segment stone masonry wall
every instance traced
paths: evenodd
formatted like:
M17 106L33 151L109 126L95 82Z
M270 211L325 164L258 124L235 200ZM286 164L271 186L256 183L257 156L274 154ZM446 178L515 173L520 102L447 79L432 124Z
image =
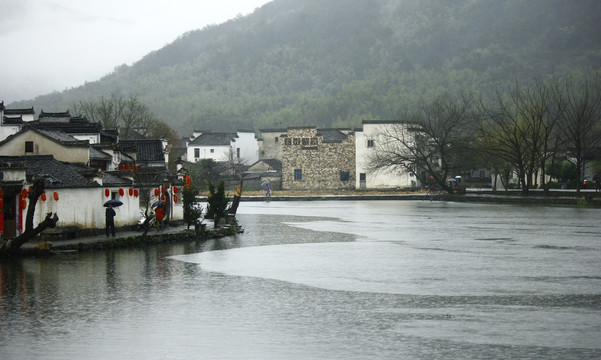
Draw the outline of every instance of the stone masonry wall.
M351 189L355 187L355 141L353 132L340 142L324 142L323 137L317 135L317 129L313 127L305 128L289 128L283 142L282 173L282 189ZM302 179L295 179L295 170L300 170L302 174Z

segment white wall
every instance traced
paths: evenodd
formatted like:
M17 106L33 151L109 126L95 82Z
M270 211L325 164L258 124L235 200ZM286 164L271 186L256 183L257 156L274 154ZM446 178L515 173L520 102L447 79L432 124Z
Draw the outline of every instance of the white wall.
M229 146L214 146L189 146L187 150L187 157L188 161L192 162L196 162L202 159L212 159L215 161L228 161L231 147ZM197 157L194 156L195 150L193 149L199 149L199 156Z
M356 161L356 188L360 188L361 184L360 173L366 173L365 188L401 188L419 185L419 181L415 175L409 173L405 170L400 168L391 168L378 171L371 171L367 169L369 162L369 158L373 152L378 150L378 144L383 143L384 138L384 133L396 126L404 126L398 122L384 123L363 124L363 131L358 131L355 133ZM374 147L368 147L368 140L374 141Z
M5 139L11 135L15 134L20 130L20 126L11 126L4 125L0 126L0 141L4 141Z
M43 220L48 212L57 213L59 220L56 226L76 226L83 229L105 228L105 212L106 208L102 205L111 197L105 197L105 191L106 187L96 188L64 189L46 189L46 201L38 200L34 221L34 227ZM123 202L123 206L116 208L115 226L135 225L140 215L139 208L139 197L129 196L128 191L129 188L124 188L124 196L117 196L119 200ZM53 193L57 192L59 196L59 200L54 200ZM112 192L118 192L119 188L107 188ZM25 216L27 209L24 209L24 216Z
M238 138L236 138L232 146L234 153L234 157L237 153L237 148L240 148L240 157L245 165L251 165L259 160L259 148L257 139L254 132L237 132Z

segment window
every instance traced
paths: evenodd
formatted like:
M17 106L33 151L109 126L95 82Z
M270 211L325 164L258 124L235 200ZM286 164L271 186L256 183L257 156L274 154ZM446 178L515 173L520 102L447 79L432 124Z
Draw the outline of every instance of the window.
M275 142L278 143L279 139L278 137L275 137Z
M293 138L293 144L296 145L300 145L300 138Z
M295 169L294 172L294 179L297 180L302 180L302 169Z
M374 147L374 140L367 140L367 147Z
M305 145L309 145L310 141L309 142L309 138L302 138L302 145L307 146Z
M285 145L291 145L292 143L291 138L285 138Z
M310 139L311 145L318 145L318 139L315 137Z
M215 149L210 149L210 153L214 153L215 151Z
M25 144L25 153L33 153L34 151L34 146L33 141L26 141Z
M194 151L194 156L195 158L199 158L200 156L200 150L199 148L195 148Z
M240 159L241 155L241 149L239 148L237 148L236 151L237 158Z
M340 181L344 182L348 182L350 178L350 173L347 171L340 171L339 175L340 177Z

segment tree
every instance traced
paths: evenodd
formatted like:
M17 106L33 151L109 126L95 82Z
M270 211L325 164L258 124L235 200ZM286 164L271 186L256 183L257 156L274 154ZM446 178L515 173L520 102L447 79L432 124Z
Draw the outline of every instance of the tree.
M426 177L432 177L438 186L450 193L454 192L453 187L448 184L447 179L451 172L463 167L457 155L467 148L471 138L469 125L471 120L470 108L471 100L469 96L464 95L457 100L447 95L437 97L431 104L424 104L417 110L407 115L408 122L395 123L385 127L375 145L376 149L369 158L369 170L378 171L401 168L409 172L420 173L422 178Z
M0 249L0 256L13 256L17 255L20 248L23 244L32 239L48 228L54 228L59 219L56 213L48 213L43 221L39 223L37 227L33 226L36 205L39 198L45 190L45 179L39 178L34 180L31 190L28 195L29 205L26 216L25 231L17 237L13 239L9 239Z
M540 171L540 183L547 193L548 189L546 185L546 166L549 159L554 163L557 149L560 144L559 138L556 132L556 126L558 122L559 113L553 100L552 91L552 82L547 82L535 81L531 83L521 87L516 86L515 90L511 93L510 97L512 104L516 111L517 116L523 126L523 139L528 148L527 153L529 157L528 164L530 164L527 173L528 178L526 183L530 184L534 182L531 176Z
M479 127L480 139L481 143L480 148L491 156L497 158L506 164L510 164L517 173L523 194L528 194L529 185L526 179L530 178L536 164L532 149L532 145L527 142L529 126L526 119L521 115L515 105L517 96L508 96L500 92L497 92L494 105L486 106L483 100L480 101L480 113L482 117Z
M217 226L220 218L225 218L227 214L227 208L229 200L225 193L225 188L224 181L220 180L216 189L213 182L209 182L209 194L207 200L207 218L212 218L214 221L214 226Z
M196 203L196 197L198 194L198 190L195 186L187 185L183 189L183 211L184 221L189 229L191 225L195 225L200 217L202 213L202 207Z
M218 163L211 159L201 159L197 162L187 162L185 166L188 170L191 175L193 185L200 189L208 189L208 187L211 182L215 183L219 181L220 174L223 170L222 166Z
M592 74L575 74L566 76L562 86L555 89L555 101L559 106L561 131L565 139L568 153L575 161L577 172L577 192L579 192L582 184L586 157L596 148L601 146L601 72L596 72Z
M73 105L75 113L84 116L93 122L98 122L102 124L105 129L119 129L123 138L128 138L136 132L144 136L148 136L159 121L147 105L143 104L135 95L128 98L120 98L113 95L109 98L101 97L99 101L81 101L77 104Z

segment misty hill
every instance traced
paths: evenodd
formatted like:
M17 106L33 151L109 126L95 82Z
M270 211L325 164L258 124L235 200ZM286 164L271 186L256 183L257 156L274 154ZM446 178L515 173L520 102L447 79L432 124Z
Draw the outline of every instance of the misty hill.
M466 90L487 93L510 83L578 69L597 69L601 67L601 2L596 0L353 0L276 0L258 9L251 15L184 34L171 44L149 54L131 66L123 65L102 79L59 93L41 96L34 100L10 104L11 107L31 107L48 111L64 111L80 100L92 100L113 94L126 97L135 94L161 118L185 135L193 129L223 130L310 125L325 127L358 126L362 119L383 119L398 118L400 112L443 91L458 92Z

